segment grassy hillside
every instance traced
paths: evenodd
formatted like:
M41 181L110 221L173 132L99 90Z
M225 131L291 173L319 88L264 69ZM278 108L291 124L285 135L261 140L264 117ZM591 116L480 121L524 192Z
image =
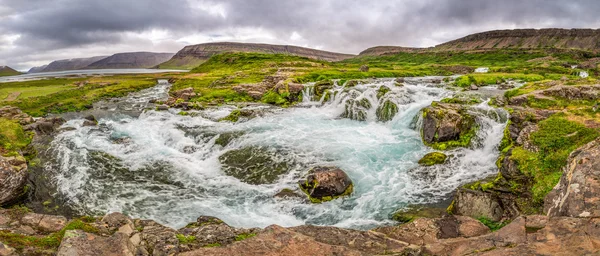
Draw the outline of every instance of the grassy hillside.
M0 66L0 77L5 76L11 76L18 75L22 74L22 73L15 70L7 66Z

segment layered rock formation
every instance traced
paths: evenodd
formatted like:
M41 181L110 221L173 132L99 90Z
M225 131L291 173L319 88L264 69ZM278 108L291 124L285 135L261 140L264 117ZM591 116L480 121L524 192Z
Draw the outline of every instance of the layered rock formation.
M187 46L178 52L168 61L159 65L159 68L192 68L199 65L208 59L213 55L225 52L245 52L262 53L285 54L304 57L321 60L332 61L338 61L353 57L354 55L330 52L296 46L284 45L255 44L251 43L241 43L223 42L221 43L209 43Z

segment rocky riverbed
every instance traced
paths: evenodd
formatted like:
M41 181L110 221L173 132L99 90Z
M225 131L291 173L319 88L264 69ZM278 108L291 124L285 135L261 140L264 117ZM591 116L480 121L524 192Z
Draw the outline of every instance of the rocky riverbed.
M544 198L535 193L541 185L531 181L519 169L521 150L540 152L546 145L535 139L556 119L555 112L530 108L526 99L506 98L500 93L460 93L452 90L440 77L428 78L365 80L340 85L334 82L303 85L301 104L289 110L266 105L233 105L205 109L185 103L188 92L174 92L169 100L167 82L120 100L99 103L89 112L35 120L13 108L2 108L0 116L18 121L37 134L34 143L42 159L42 168L31 165L34 185L44 184L46 197L24 191L27 159L21 156L0 158L0 174L12 181L0 187L7 194L1 203L8 204L28 195L38 214L22 208L2 210L0 214L0 255L34 254L43 255L346 255L567 255L598 254L597 179L599 140L586 140L587 128L581 127L566 135L582 145L574 148L559 184ZM540 93L544 97L590 98L598 96L597 87L581 87L579 93L558 86ZM509 104L510 113L488 105L489 96L494 104ZM76 217L116 211L128 214L113 213L100 217ZM156 107L157 100L180 108Z

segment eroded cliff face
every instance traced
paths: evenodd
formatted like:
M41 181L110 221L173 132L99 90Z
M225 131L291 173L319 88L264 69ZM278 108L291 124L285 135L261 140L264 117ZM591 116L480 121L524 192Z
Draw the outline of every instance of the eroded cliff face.
M210 43L186 46L168 61L160 65L161 68L170 68L179 67L192 68L200 64L208 59L213 55L225 52L251 52L262 53L287 54L321 60L332 61L338 61L349 58L354 57L354 55L330 52L295 46L283 45L256 44L248 43L238 43L225 42L221 43Z
M479 33L474 34L438 45L434 48L437 50L463 50L486 49L496 49L513 48L524 49L547 48L577 49L586 50L595 50L600 49L600 30L588 29L517 29L515 30L498 30Z
M429 52L436 51L461 51L480 50L507 49L539 49L543 48L574 49L593 51L600 50L600 30L590 29L562 29L553 28L549 29L530 29L498 30L490 31L473 34L432 47L426 48L414 48L395 46L378 46L370 48L360 53L359 56L377 56L401 53Z

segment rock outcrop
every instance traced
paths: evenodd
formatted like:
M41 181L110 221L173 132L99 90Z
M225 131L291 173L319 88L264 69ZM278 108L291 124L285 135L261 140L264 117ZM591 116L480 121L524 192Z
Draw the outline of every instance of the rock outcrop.
M309 173L306 179L298 182L301 189L308 195L310 200L314 203L318 203L332 200L339 197L351 194L353 190L353 183L345 172L338 168L334 167L315 167L309 171Z
M461 146L468 146L476 130L476 125L474 117L467 113L465 107L458 104L443 103L435 102L430 106L422 109L422 116L423 120L421 130L424 143L434 146L434 148L444 150L452 147Z
M243 43L222 42L220 43L209 43L187 46L178 52L169 60L159 65L160 68L192 68L197 66L209 59L213 55L226 52L268 53L279 54L287 54L297 56L306 57L314 59L330 61L338 61L352 57L355 55L337 53L318 50L295 46Z
M28 169L26 161L22 156L10 157L4 157L0 155L0 205L2 205L13 202L26 193L25 188L27 181L28 173Z
M592 217L596 218L600 217L600 140L595 140L576 150L569 156L568 163L564 170L564 173L559 183L549 194L546 198L545 210L549 216L553 217L557 216L580 217Z

